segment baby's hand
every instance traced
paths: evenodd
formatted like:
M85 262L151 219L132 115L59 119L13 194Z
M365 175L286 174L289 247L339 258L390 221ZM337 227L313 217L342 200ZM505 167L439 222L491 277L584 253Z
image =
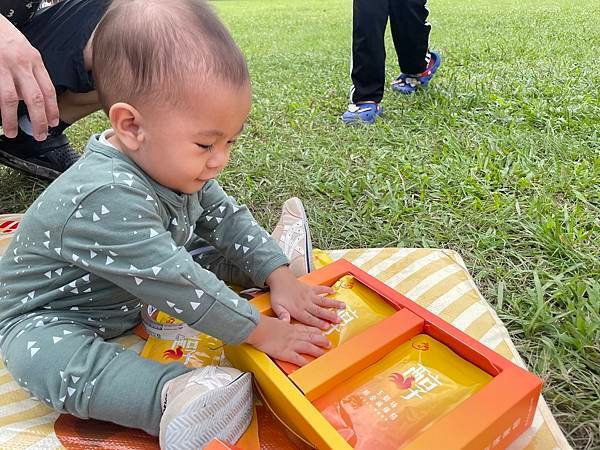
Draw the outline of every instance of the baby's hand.
M308 361L300 355L302 354L310 355L318 357L325 353L323 349L330 348L331 344L319 329L299 324L293 324L271 317L261 315L259 323L253 332L247 338L246 343L250 344L274 358L292 363L299 366L304 366Z
M330 326L330 322L339 324L340 320L336 312L330 308L345 309L345 303L324 296L335 292L331 287L311 285L297 280L291 273L287 267L281 267L274 271L267 280L270 287L270 296L272 309L279 319L289 322L293 318L305 324L327 330Z

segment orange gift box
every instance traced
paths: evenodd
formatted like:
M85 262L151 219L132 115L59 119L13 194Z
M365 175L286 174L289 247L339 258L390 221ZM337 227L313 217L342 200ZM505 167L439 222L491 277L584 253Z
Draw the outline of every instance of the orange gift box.
M347 261L339 260L302 278L306 283L333 286L348 274L393 308L395 312L379 318L369 326L301 368L272 360L267 355L248 345L226 346L225 351L229 360L239 369L253 372L261 393L271 409L295 432L318 449L371 449L374 442L368 435L379 436L379 448L428 449L504 449L531 425L543 382L536 376L514 364ZM267 293L252 300L262 314L273 315ZM367 433L367 439L355 436L360 432ZM384 388L402 390L387 393ZM421 407L416 399L426 399ZM376 380L378 388L372 389Z

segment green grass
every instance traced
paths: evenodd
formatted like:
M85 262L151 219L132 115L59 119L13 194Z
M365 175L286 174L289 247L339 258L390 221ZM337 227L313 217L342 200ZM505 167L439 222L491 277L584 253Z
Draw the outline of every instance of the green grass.
M533 371L545 379L544 395L573 447L584 449L600 449L600 104L596 58L600 43L600 4L594 0L431 0L432 46L442 52L445 62L430 88L412 97L397 97L388 88L384 98L385 118L373 127L347 128L338 119L347 103L351 12L350 1L231 0L214 3L248 58L253 80L255 101L248 127L222 180L228 191L250 206L267 228L274 225L282 201L293 194L305 199L316 245L323 248L418 246L454 248L463 255L482 292L504 320L517 347ZM0 169L0 211L23 212L45 185L8 170ZM68 130L73 143L81 149L90 134L108 125L98 113ZM394 51L388 36L388 81L398 74Z

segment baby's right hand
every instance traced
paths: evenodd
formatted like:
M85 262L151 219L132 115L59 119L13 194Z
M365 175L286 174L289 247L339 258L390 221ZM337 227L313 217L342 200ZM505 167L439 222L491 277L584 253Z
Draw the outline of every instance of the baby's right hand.
M261 315L259 323L253 332L250 334L245 342L264 352L274 358L292 363L299 366L304 366L308 361L300 355L305 354L318 357L325 353L323 349L328 349L331 345L329 341L318 328L299 324L293 324L271 317Z

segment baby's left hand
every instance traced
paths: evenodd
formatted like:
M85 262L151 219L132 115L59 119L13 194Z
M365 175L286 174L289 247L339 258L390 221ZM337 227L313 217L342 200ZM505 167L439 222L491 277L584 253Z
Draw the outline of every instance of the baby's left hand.
M345 309L345 303L324 296L335 292L331 287L311 285L297 280L285 266L276 269L267 279L267 283L270 287L272 309L279 319L289 322L293 318L307 325L314 326L324 330L329 328L331 322L340 323L339 315L330 308Z

